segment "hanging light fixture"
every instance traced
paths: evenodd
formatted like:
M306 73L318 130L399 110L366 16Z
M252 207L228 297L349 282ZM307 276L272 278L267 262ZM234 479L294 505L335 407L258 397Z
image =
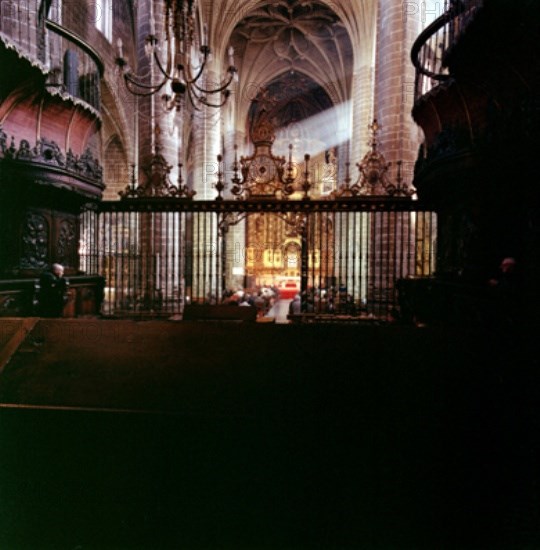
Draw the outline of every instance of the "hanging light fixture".
M161 95L166 108L180 110L183 98L187 97L194 108L200 110L202 105L218 108L224 105L230 95L229 87L237 75L234 59L234 50L231 45L228 49L228 66L225 77L214 87L204 85L204 73L211 55L211 49L208 44L208 33L207 24L203 25L202 43L197 53L195 34L194 0L165 0L165 18L164 25L165 39L162 43L156 35L155 20L152 13L149 20L150 31L145 40L145 52L160 73L158 82L149 82L133 73L123 55L123 45L120 37L117 42L117 54L116 63L121 70L128 90L136 96L150 96L162 91L169 83L171 88ZM216 96L216 101L211 100L211 96ZM163 54L166 58L162 59Z

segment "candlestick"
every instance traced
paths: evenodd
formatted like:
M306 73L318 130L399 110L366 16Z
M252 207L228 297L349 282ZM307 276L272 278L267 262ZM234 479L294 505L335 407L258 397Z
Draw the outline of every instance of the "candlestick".
M119 59L122 59L123 57L123 43L121 38L118 38L117 41L117 54Z
M204 22L203 29L203 46L207 46L208 44L208 25L205 23Z

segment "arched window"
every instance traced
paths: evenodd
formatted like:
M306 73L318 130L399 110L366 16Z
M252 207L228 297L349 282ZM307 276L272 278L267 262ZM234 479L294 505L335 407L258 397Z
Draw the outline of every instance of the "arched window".
M108 42L112 42L112 20L113 16L112 7L112 0L102 0L94 2L95 27L107 38Z

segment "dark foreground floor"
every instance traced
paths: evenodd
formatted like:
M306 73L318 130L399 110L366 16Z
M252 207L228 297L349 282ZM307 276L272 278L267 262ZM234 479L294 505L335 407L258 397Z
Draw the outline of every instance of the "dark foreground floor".
M529 549L540 548L540 443L538 363L532 338L521 331L467 331L405 327L292 326L64 320L38 322L0 376L0 548L12 549L220 549L346 549ZM11 340L18 321L4 321L0 331L0 346Z

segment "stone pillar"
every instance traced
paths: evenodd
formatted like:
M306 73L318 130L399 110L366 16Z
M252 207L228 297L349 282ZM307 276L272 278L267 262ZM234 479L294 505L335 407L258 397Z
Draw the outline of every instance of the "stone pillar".
M200 111L195 111L193 123L194 137L194 188L197 192L196 199L201 200L213 200L217 195L214 185L217 179L218 165L216 156L222 152L221 119L221 109L200 105ZM208 67L202 83L203 87L214 88L221 78L221 63L215 60L206 67ZM221 94L213 94L208 97L209 103L221 103Z
M221 109L199 104L200 110L194 112L193 125L193 153L194 171L193 188L197 193L194 200L214 200L217 195L215 184L217 180L219 167L217 157L223 151ZM214 301L220 298L222 280L220 271L222 263L221 256L222 252L221 239L218 232L218 222L217 215L208 213L198 217L196 228L193 235L193 255L197 259L196 266L199 275L194 278L193 289L193 299L200 301ZM201 80L202 87L210 89L217 87L221 77L221 63L215 59L208 63L205 75ZM208 95L208 102L216 104L221 102L221 94Z
M237 127L236 112L236 100L235 96L237 92L236 85L234 82L231 88L231 95L226 105L222 110L222 121L221 128L224 162L223 166L224 170L224 177L226 188L223 194L225 198L231 199L235 197L230 193L231 184L231 180L234 175L233 171L234 155L234 146L238 146L238 151L237 155L239 160L242 153L244 138L244 132Z
M374 85L374 69L371 63L371 59L365 59L360 61L355 69L353 77L352 98L352 122L351 165L353 166L362 159L368 149L369 137L369 133L368 126L371 122L373 118L374 107L373 103L374 97L373 89Z
M141 164L147 162L152 154L153 134L151 123L152 106L154 101L151 96L138 98L138 145L139 171L137 175L140 183L143 174L141 170ZM149 82L151 77L151 63L145 52L145 37L150 33L150 14L155 12L151 2L144 2L139 4L137 11L137 32L139 39L137 42L137 64L134 68L134 72L144 78Z
M377 33L377 44L375 90L375 115L382 128L380 136L380 149L392 166L390 170L390 178L395 180L396 168L396 161L403 160L403 177L408 184L412 181L414 165L422 138L421 133L412 118L411 114L414 98L415 69L410 60L410 51L420 29L421 10L411 10L407 3L396 2L392 0L380 0Z
M141 288L139 292L150 309L163 308L182 297L184 285L183 276L184 271L183 254L179 253L184 237L184 229L177 214L162 214L142 215L139 230L139 250L143 258L142 265ZM141 97L138 102L138 146L139 168L138 172L139 184L144 185L147 176L144 172L151 162L153 155L160 154L172 168L170 174L170 182L176 185L178 176L178 163L183 162L182 135L183 112L168 111L162 97L165 94L173 95L168 84L155 94L147 97ZM164 78L153 58L148 57L144 48L146 36L151 32L151 20L162 47L165 34L165 14L163 4L158 1L140 4L138 12L138 66L134 70L147 83L158 84ZM158 52L163 66L167 66L167 61L164 57L167 48L161 47Z

